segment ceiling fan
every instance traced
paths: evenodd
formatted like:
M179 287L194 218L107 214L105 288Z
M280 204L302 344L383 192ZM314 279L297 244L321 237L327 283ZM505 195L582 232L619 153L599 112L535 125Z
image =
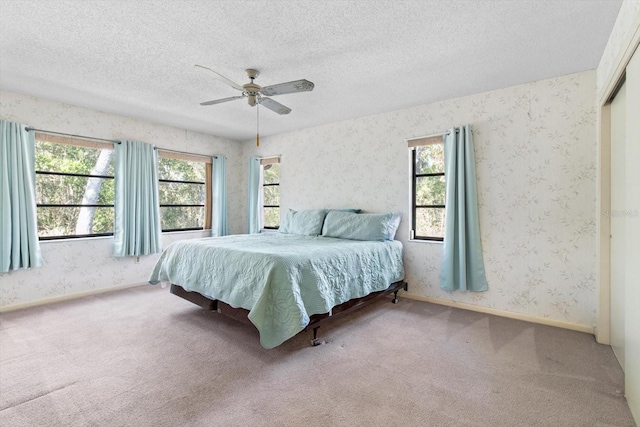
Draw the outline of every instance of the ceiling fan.
M289 114L291 109L267 97L278 95L308 91L314 90L314 83L304 79L262 87L254 83L254 79L258 77L260 71L253 69L246 69L245 71L251 82L241 85L238 84L209 68L199 65L194 66L212 72L217 79L237 90L242 91L241 95L199 103L203 106L213 105L238 99L247 98L249 106L255 106L258 104L281 115Z

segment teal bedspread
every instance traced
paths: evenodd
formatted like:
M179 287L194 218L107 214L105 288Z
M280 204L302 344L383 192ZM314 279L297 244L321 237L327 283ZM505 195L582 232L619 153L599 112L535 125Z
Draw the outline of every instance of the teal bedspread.
M303 236L279 233L264 233L249 235L236 235L179 241L172 244L163 252L148 281L153 284L164 282L180 285L185 289L250 311L249 318L259 331L261 344L266 348L273 348L303 330L309 322L309 316L330 312L331 308L351 299L365 296L372 292L384 290L392 283L403 279L402 243L395 241L380 242L347 240L335 238Z

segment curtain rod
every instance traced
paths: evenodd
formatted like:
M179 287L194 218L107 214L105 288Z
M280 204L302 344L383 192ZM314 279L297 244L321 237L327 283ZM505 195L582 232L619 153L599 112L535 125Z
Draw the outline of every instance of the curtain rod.
M214 155L211 156L207 155L200 154L187 152L175 150L166 149L161 147L154 146L154 149L169 152L194 156L207 157L218 158L218 156Z
M120 144L120 141L93 137L79 135L60 132L51 131L39 129L28 127L25 128L26 131L33 131L46 133L51 134L67 136L74 137L91 140L95 140Z
M279 158L282 156L279 154L277 155L275 155L263 157L258 157L261 159L268 159L275 158Z
M424 136L409 138L405 139L406 143L411 141L425 139L443 136L445 135L449 135L451 131L445 131L447 132L433 134ZM457 128L454 132L458 133L460 132Z
M81 135L58 132L26 127L25 130L30 131L41 132L51 134L80 138L84 139L101 141L114 143L121 144L121 142L117 140L112 140L94 137L85 136ZM209 156L205 155L198 154L166 149L157 147L155 147L154 145L154 149L159 149L164 151L173 152L181 154L193 155L205 157ZM217 158L217 156L210 156L214 158Z

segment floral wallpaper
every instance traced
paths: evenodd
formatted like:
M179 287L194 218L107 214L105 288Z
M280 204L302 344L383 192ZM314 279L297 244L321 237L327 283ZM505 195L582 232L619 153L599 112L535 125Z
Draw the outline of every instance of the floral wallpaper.
M596 155L595 70L382 114L263 138L258 148L253 141L239 142L7 92L0 92L0 117L45 129L106 138L132 138L154 143L161 147L197 153L228 155L230 232L246 233L246 159L252 155L281 155L281 208L360 208L368 212L396 211L405 214L396 238L404 243L407 278L412 293L591 326L596 322L595 239ZM409 241L410 161L405 139L438 133L466 123L471 124L475 139L482 240L489 291L481 293L444 292L438 287L442 244ZM133 258L117 259L110 256L110 238L42 243L45 267L0 275L0 307L91 290L145 281L155 261L155 256L143 257L138 265ZM184 234L164 234L164 245L181 238L202 236L198 233Z
M597 91L598 99L603 95L604 87L618 62L617 61L622 49L635 29L633 24L638 21L640 14L640 0L624 0L604 51L597 69Z
M596 72L589 71L393 112L262 138L259 149L252 140L243 143L243 160L252 155L281 155L281 209L334 208L360 208L367 212L395 211L404 214L396 239L402 241L405 249L406 277L411 293L590 326L596 325L597 296L595 275L596 251ZM469 123L472 127L475 143L482 241L489 291L480 293L445 292L439 288L442 245L438 243L412 242L408 240L410 224L410 160L405 139L441 133L452 127ZM246 175L246 165L243 161L243 180ZM246 179L240 188L244 193Z
M114 258L111 254L112 238L93 238L42 242L41 247L44 260L43 267L0 274L0 307L25 303L39 300L123 285L146 282L159 255L141 257L137 264L134 258ZM23 95L0 91L0 118L22 123L41 129L109 139L129 138L151 143L159 147L206 155L221 154L227 156L230 166L240 163L241 146L239 142L171 127ZM239 167L228 167L228 201L230 232L238 233L243 231L242 224L236 220L238 211L244 208L245 202L239 198L235 186L241 179ZM209 232L163 233L162 240L164 246L178 239L204 237Z

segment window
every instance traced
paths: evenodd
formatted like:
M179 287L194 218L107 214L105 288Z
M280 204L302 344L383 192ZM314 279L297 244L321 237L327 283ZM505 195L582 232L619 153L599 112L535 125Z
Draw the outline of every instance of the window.
M280 168L280 161L279 157L261 159L262 183L262 223L264 229L278 229L280 222L280 190L279 186Z
M62 136L36 132L35 142L36 197L38 232L40 240L113 235L114 207L113 144L72 137Z
M113 235L115 190L113 158L114 153L113 144L75 137L48 134L43 132L35 132L36 199L39 240L104 236ZM211 187L212 163L209 157L159 150L158 168L161 223L163 231L196 230L211 227Z
M158 157L159 199L162 231L173 231L198 230L211 228L211 185L212 163L209 157L179 153L159 149Z
M411 239L443 241L444 237L445 217L445 194L444 147L442 136L413 139L408 141L412 157L412 226Z

